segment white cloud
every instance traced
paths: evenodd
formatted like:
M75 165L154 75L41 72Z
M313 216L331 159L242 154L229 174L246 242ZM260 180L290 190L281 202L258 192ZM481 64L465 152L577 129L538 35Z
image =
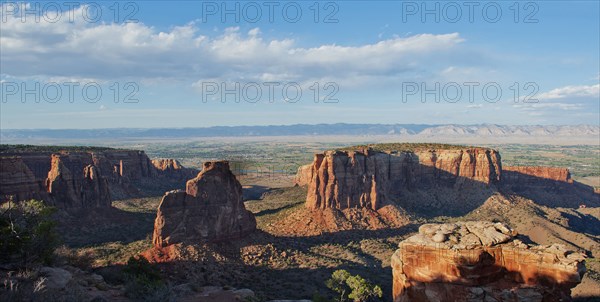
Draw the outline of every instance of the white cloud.
M572 110L577 110L581 109L585 106L580 103L570 103L554 102L546 103L516 104L512 106L515 108L521 109L525 111L530 111L542 109L549 109Z
M574 85L557 88L543 93L535 98L539 101L535 103L525 103L513 104L512 107L530 116L553 115L562 112L568 111L573 113L577 111L584 111L588 106L588 99L593 98L598 98L599 95L600 85ZM573 100L578 100L578 102L573 102Z
M590 85L568 86L562 87L554 89L539 95L538 99L562 99L569 98L592 97L600 97L600 84L595 85Z
M162 31L142 23L109 24L85 22L81 7L76 9L74 23L63 17L56 23L47 22L42 18L41 23L29 22L22 23L18 16L7 15L0 36L2 51L3 74L17 77L40 76L57 78L98 79L114 79L130 77L141 80L150 79L180 79L193 82L207 78L256 80L305 81L330 77L349 80L358 75L367 78L392 77L412 69L420 63L428 63L437 58L440 53L448 51L463 41L458 33L438 34L422 34L405 37L395 37L370 44L347 46L332 44L303 47L294 39L265 39L259 28L252 29L243 34L238 27L228 28L216 36L199 35L199 29L194 22Z

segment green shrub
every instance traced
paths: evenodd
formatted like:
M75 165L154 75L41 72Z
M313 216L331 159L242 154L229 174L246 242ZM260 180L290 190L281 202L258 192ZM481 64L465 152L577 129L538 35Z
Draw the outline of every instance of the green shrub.
M6 263L14 263L25 265L32 263L39 263L50 264L53 259L53 253L59 243L59 239L56 230L56 224L52 218L55 208L45 205L42 201L30 200L31 201L13 202L9 202L1 206L0 223L0 261Z
M348 296L351 299L357 302L368 301L373 298L382 298L382 292L381 288L377 285L373 285L359 275L355 275L348 278L346 282L352 291Z
M348 298L356 302L365 302L373 299L382 297L382 291L380 287L372 284L365 279L358 275L353 276L348 272L344 270L337 270L332 274L331 278L326 281L326 286L340 295L339 299L336 301L343 302ZM349 292L349 295L345 294Z

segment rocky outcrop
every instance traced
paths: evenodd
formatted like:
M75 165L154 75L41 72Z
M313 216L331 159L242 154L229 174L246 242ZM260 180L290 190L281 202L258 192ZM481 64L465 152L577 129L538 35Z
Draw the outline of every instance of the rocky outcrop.
M393 298L394 302L477 301L531 301L546 302L570 300L570 289L580 283L585 271L584 258L582 254L568 250L563 245L539 246L530 246L513 237L517 234L504 224L480 221L422 225L419 229L419 233L401 242L398 249L393 255L391 261L393 273Z
M467 148L447 150L422 150L399 152L394 151L382 152L369 149L354 151L328 151L322 154L316 154L309 173L302 167L298 179L311 178L308 187L306 206L311 209L333 208L338 209L367 207L376 210L391 201L398 201L404 192L431 188L441 186L459 188L474 186L492 186L500 181L501 169L500 154L494 150L479 148Z
M22 151L17 148L6 148L0 155L0 203L11 199L15 201L30 199L40 199L61 208L101 207L110 206L111 198L127 198L143 196L148 189L162 192L183 186L185 181L197 174L197 170L185 168L174 160L160 160L152 162L143 151L102 148L90 148L90 151L82 151L74 146L77 151L66 150L42 151Z
M204 163L202 172L198 174L196 178L189 180L186 185L186 191L172 191L165 194L158 208L153 235L153 244L158 248L181 242L211 242L239 238L252 232L256 229L256 222L253 214L246 210L242 198L242 187L229 168L229 163L225 161L211 161Z

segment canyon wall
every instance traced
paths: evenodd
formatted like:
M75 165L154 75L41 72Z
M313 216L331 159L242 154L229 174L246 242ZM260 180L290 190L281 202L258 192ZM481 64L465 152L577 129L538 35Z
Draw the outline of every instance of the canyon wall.
M139 188L142 183L147 187L153 187L164 189L161 193L172 188L180 181L182 186L185 181L197 173L196 170L182 167L176 160L161 160L151 161L144 151L107 149L99 151L35 151L31 152L7 151L0 153L0 203L10 199L16 201L30 199L40 199L61 208L109 207L112 199L142 196L144 194Z
M401 242L398 249L392 256L391 263L393 274L393 302L477 301L526 301L547 302L570 301L570 290L581 282L585 269L583 254L566 249L563 245L539 246L530 246L514 238L515 232L502 223L480 222L470 221L445 224L424 224L419 229L419 233Z
M204 163L202 171L196 177L187 182L185 191L180 190L167 192L159 205L155 222L153 237L153 244L158 248L181 242L193 243L219 241L240 238L256 230L256 222L253 214L246 210L243 201L241 184L230 170L228 161L210 161Z
M464 149L434 150L422 150L399 152L384 152L368 149L353 151L328 151L322 154L316 154L312 166L298 169L303 175L297 176L297 183L302 183L309 178L306 206L311 209L333 208L338 209L367 207L376 210L391 201L397 201L407 192L432 188L440 186L452 188L485 187L493 186L500 181L501 171L501 162L499 153L495 150L479 148L466 148Z

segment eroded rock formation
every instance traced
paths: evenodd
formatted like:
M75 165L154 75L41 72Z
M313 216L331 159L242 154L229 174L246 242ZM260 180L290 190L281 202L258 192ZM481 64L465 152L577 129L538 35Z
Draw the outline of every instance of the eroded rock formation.
M398 200L404 192L440 186L452 187L485 186L493 185L500 180L501 168L500 155L495 150L479 148L468 148L455 150L426 150L411 152L381 152L368 149L357 151L328 151L322 154L316 154L311 169L305 168L299 169L298 179L310 178L306 203L307 208L315 209L334 208L338 209L367 207L376 210L390 201Z
M186 192L182 190L167 192L163 198L158 208L153 235L153 243L157 248L181 242L205 242L218 241L239 238L252 232L256 229L256 222L253 214L245 209L242 197L242 187L230 170L228 161L211 161L204 163L202 172L198 174L196 178L189 180L186 185Z
M393 273L393 302L480 301L534 301L541 302L570 301L570 289L580 283L585 271L584 256L580 253L568 250L563 245L539 246L530 246L513 237L517 234L503 223L480 222L463 222L444 224L426 224L419 227L419 233L401 242L398 249L393 255L391 261Z

